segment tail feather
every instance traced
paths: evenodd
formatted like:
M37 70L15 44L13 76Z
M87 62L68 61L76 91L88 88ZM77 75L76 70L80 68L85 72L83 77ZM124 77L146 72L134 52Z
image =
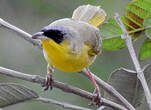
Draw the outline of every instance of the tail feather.
M95 26L99 26L105 19L106 15L105 11L98 6L93 6L88 4L88 5L79 6L78 8L74 10L72 17L72 19L83 21L84 21L90 24Z

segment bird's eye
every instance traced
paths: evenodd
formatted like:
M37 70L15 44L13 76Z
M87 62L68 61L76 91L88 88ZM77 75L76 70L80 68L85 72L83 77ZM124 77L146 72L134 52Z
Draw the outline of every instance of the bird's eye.
M65 33L62 32L62 31L54 29L49 29L51 30L41 30L44 32L44 36L45 36L53 40L57 43L61 43L63 41Z

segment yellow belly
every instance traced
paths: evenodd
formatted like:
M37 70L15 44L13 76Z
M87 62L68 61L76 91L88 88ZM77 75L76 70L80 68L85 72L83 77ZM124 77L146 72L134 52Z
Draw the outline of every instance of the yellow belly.
M75 72L80 71L84 68L88 66L92 61L90 60L90 56L88 54L89 47L85 45L84 45L82 49L78 54L74 54L69 51L68 43L66 41L60 44L55 43L53 40L42 40L42 44L45 52L44 51L45 57L49 65L53 65L57 68L63 71L68 72Z

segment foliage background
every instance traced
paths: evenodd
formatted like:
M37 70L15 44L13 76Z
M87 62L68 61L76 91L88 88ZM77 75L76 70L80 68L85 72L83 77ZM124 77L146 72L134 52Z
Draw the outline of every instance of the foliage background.
M128 0L0 0L0 17L5 20L18 27L32 34L38 31L43 27L47 25L53 21L60 18L71 17L73 10L80 5L87 4L101 5L101 6L107 13L107 18L112 17L115 12L122 14L124 14L124 9L125 5L130 1ZM43 56L42 51L33 46L29 43L20 38L14 33L10 31L0 28L0 66L31 74L33 74L45 76L46 72L46 63ZM116 51L107 51L103 50L103 54L99 55L96 60L94 64L90 67L92 72L93 72L98 76L107 81L107 79L112 71L121 66L126 68L133 69L133 66L126 48ZM88 101L80 97L70 94L65 93L57 89L53 89L52 91L43 92L41 86L23 81L18 80L11 78L5 77L1 75L0 78L0 82L12 82L19 83L31 88L44 97L51 98L61 101L63 101L87 107ZM82 88L89 91L93 91L93 86L90 81L76 73L70 74L72 73L65 73L55 69L54 79ZM49 109L56 110L64 110L64 109L54 105L43 104L39 102L27 102L25 103L19 104L3 109L6 110L21 110L19 109L26 110L51 110ZM141 39L135 42L135 48L137 51L141 43L145 39L139 38ZM141 61L142 65L146 63L151 61L149 60L146 61Z

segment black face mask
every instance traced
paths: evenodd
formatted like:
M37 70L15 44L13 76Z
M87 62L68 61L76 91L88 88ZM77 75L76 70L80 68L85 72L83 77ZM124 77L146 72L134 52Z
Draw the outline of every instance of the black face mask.
M64 39L64 35L66 34L61 31L57 29L49 29L47 30L42 30L43 33L44 31L43 35L53 40L57 43L61 43Z

